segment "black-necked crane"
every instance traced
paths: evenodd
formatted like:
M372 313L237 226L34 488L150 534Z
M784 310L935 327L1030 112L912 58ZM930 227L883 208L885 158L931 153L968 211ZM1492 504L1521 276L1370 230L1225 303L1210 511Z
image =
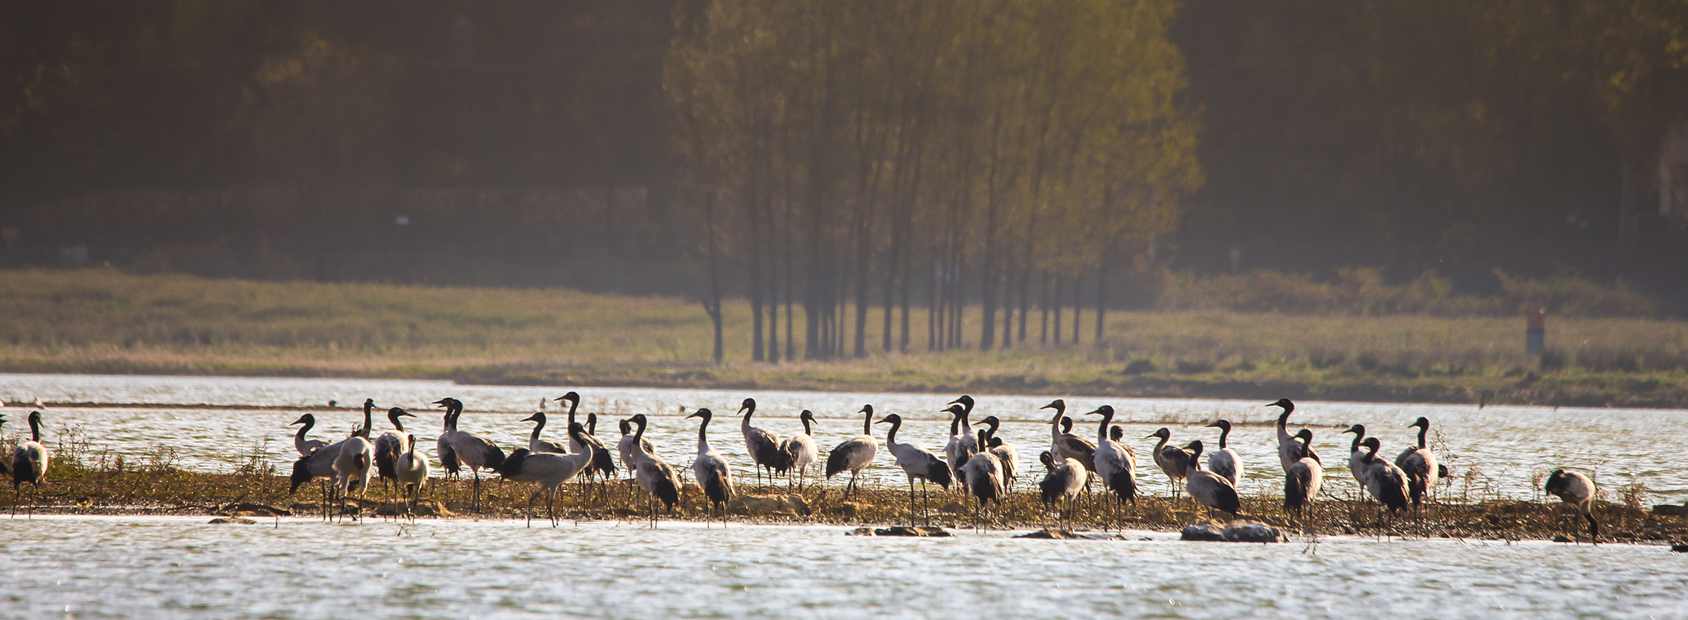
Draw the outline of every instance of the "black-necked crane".
M353 435L359 436L368 441L372 440L372 422L373 424L372 412L376 405L373 400L367 398L363 404L363 426L354 429Z
M1240 500L1238 492L1228 479L1200 467L1200 457L1204 448L1203 443L1199 440L1195 440L1186 445L1190 457L1187 462L1187 469L1184 481L1187 493L1198 502L1207 507L1211 518L1213 510L1219 510L1231 514L1233 518L1239 516Z
M376 437L373 444L376 473L383 485L383 491L390 497L394 489L389 488L396 480L396 464L403 451L406 433L400 417L416 417L399 407L391 407L387 413L387 418L396 430L389 430Z
M578 393L571 391L555 400L569 402L567 417L567 428L571 429L569 436L570 452L586 452L585 448L589 446L594 459L590 465L587 475L598 477L606 481L616 474L616 466L610 453L599 439L584 429L582 433L576 434L571 431L577 422L575 416L580 400Z
M534 426L530 433L530 437L527 449L532 453L551 453L564 454L571 453L567 446L561 443L542 439L541 434L547 423L547 415L542 411L537 411L520 421L534 422Z
M783 441L781 448L786 454L790 468L795 469L799 478L797 485L799 491L803 488L806 478L808 468L818 460L818 450L812 435L813 425L817 423L812 412L806 409L801 411L799 418L804 431ZM789 488L791 475L788 471L787 476Z
M363 435L354 435L343 442L333 460L334 490L338 500L338 514L343 516L347 498L352 490L357 489L360 499L353 520L361 520L363 498L366 494L373 471L374 450L372 445Z
M427 482L429 470L428 460L416 451L416 436L409 433L406 437L406 446L395 465L396 480L405 497L405 514L414 518L414 509Z
M589 467L593 458L592 448L588 446L584 450L572 453L534 452L525 448L518 449L494 468L505 480L536 482L539 488L530 495L526 510L527 524L530 528L534 502L542 492L546 494L547 517L553 527L557 527L560 522L554 509L560 486L579 475ZM569 436L584 434L584 427L576 423L570 423Z
M461 469L461 464L447 439L449 434L455 426L455 415L458 409L449 402L454 399L443 399L434 403L443 406L446 410L443 416L442 431L436 442L436 453L442 465L442 474L446 480L460 479Z
M296 460L292 467L290 477L290 495L296 492L298 488L314 479L323 479L320 489L322 500L322 517L326 520L330 518L335 496L332 488L335 474L334 464L345 439L316 449Z
M973 455L962 468L965 475L962 478L969 493L975 499L975 513L974 524L975 530L979 529L981 514L990 502L996 502L999 506L1005 495L1002 466L998 458L988 450L981 450ZM980 445L987 445L986 430L980 429L977 433L977 440Z
M752 459L758 476L758 484L762 484L762 472L767 469L770 481L775 471L783 472L789 469L789 455L780 450L781 440L777 434L751 425L751 419L756 411L757 404L754 398L745 398L741 404L741 430L748 452Z
M1093 442L1071 433L1072 419L1065 415L1066 406L1063 399L1057 399L1042 407L1042 409L1054 409L1055 413L1051 420L1051 449L1055 457L1075 459L1084 464L1087 471L1095 471L1093 462L1096 446Z
M1369 491L1367 487L1367 474L1368 462L1362 446L1366 436L1366 428L1360 424L1354 424L1342 432L1355 435L1351 441L1348 465L1351 476L1359 483L1362 499L1366 496Z
M664 504L666 512L671 512L679 500L680 481L675 469L650 450L650 444L643 440L648 421L644 414L635 414L632 418L632 422L637 428L632 445L637 453L633 459L637 464L634 471L636 479L648 495L648 504L651 527L656 527L658 515L655 502L660 501Z
M1169 479L1172 498L1176 500L1180 486L1184 481L1193 464L1200 463L1196 459L1197 455L1176 446L1169 446L1170 430L1164 426L1144 438L1158 438L1158 442L1152 452L1154 461Z
M1207 426L1220 429L1218 443L1219 449L1210 453L1207 460L1207 466L1209 470L1230 480L1234 487L1240 488L1240 482L1244 474L1244 467L1239 455L1236 451L1228 447L1228 437L1232 427L1231 423L1225 419L1220 419Z
M1002 481L1005 492L1012 489L1017 477L1018 467L1017 450L998 436L998 432L1001 422L995 415L984 417L981 422L987 426L986 433L987 443L983 444L991 453L997 457L1002 469Z
M650 442L639 437L633 433L631 419L622 419L617 423L622 437L618 440L617 448L622 462L628 470L630 478L641 454L655 453Z
M1286 472L1291 465L1303 457L1309 456L1318 459L1310 445L1305 446L1295 440L1294 435L1287 430L1287 419L1295 410L1295 405L1290 399L1282 398L1272 403L1267 403L1267 407L1280 407L1282 410L1276 421L1276 429L1278 441L1278 452L1281 466Z
M1364 463L1367 491L1383 505L1389 513L1407 510L1409 502L1407 480L1404 472L1397 466L1383 458L1376 456L1381 442L1375 437L1366 437L1360 444L1365 448Z
M1046 475L1039 483L1042 502L1048 510L1053 511L1057 501L1064 503L1058 516L1061 521L1070 522L1073 503L1082 490L1088 477L1088 470L1076 459L1068 457L1057 457L1048 450L1040 452L1040 461L1046 468Z
M864 415L863 434L845 440L834 447L827 457L824 475L828 480L835 475L847 470L852 474L843 497L849 498L854 491L859 473L871 463L877 451L877 443L871 433L871 427L873 420L873 405L867 404L858 412Z
M295 449L301 457L306 456L318 448L324 447L328 443L321 440L307 439L307 434L312 430L316 423L314 415L307 413L288 425L302 425L295 435L294 440Z
M1285 474L1284 493L1284 505L1286 512L1296 513L1298 520L1315 501L1322 485L1323 470L1321 462L1309 457L1304 457L1293 463ZM1311 444L1312 432L1304 428L1298 431L1296 437L1305 444Z
M457 459L471 470L474 479L472 509L475 513L480 511L480 492L481 480L479 474L481 469L494 469L505 460L505 453L492 441L478 435L460 430L459 425L463 409L461 401L449 397L436 404L447 404L455 410L451 429L446 433L445 437Z
M954 479L966 484L961 468L977 451L977 442L970 429L970 424L967 420L968 411L966 406L960 403L949 403L943 411L951 413L950 436L944 449L944 454Z
M726 460L712 450L707 438L707 428L712 418L712 412L707 408L699 408L686 418L700 418L697 443L697 452L692 465L693 474L709 503L711 512L719 511L724 526L726 522L726 509L734 494L734 488L731 470Z
M1566 504L1570 504L1587 522L1592 543L1598 543L1599 525L1593 514L1594 501L1597 496L1595 484L1587 477L1581 473L1562 469L1555 469L1548 478L1545 485L1545 492L1559 498Z
M921 481L923 501L927 482L938 484L947 490L952 482L951 472L947 463L932 452L907 443L899 443L896 439L896 435L902 424L902 417L893 413L883 417L878 423L891 425L887 433L886 446L898 465L905 473L909 484L910 510L910 523L913 524L915 519L915 497L914 482L917 478Z
M1112 505L1116 513L1120 504L1126 501L1135 501L1136 491L1135 468L1135 459L1133 453L1121 443L1112 440L1106 435L1115 411L1110 405L1102 405L1086 415L1101 415L1097 433L1097 449L1094 458L1097 472L1107 490L1115 495Z
M32 485L32 502L30 510L26 516L32 516L34 500L41 484L45 482L50 463L50 454L42 442L41 425L42 416L40 411L32 411L27 418L30 429L30 439L18 442L14 448L8 471L14 486L14 503L12 513L14 518L21 499L21 485L26 484Z
M1440 470L1435 454L1427 447L1426 436L1430 428L1430 421L1421 415L1409 428L1418 428L1416 447L1409 447L1398 456L1395 463L1407 476L1409 488L1409 496L1414 509L1422 513L1422 507L1427 495L1433 492L1438 482Z

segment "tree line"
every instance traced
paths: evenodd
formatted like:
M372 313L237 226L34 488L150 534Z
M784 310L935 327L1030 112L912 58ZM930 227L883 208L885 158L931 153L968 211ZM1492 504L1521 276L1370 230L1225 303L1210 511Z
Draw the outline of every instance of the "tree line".
M1202 179L1194 154L1197 125L1190 108L1179 101L1185 82L1179 50L1165 36L1176 11L1175 2L775 2L710 2L697 13L678 15L663 86L671 102L681 200L706 205L705 243L712 276L728 257L741 259L752 318L752 359L775 362L798 355L792 305L802 307L802 357L812 359L907 350L911 339L910 305L917 295L927 300L927 346L935 351L972 345L987 351L1027 342L1029 310L1072 307L1075 341L1082 290L1088 288L1100 332L1108 270L1127 266L1150 240L1172 229L1182 200ZM982 314L977 336L963 334L964 315L974 303ZM867 343L869 314L877 306L880 342ZM720 329L718 286L705 304Z

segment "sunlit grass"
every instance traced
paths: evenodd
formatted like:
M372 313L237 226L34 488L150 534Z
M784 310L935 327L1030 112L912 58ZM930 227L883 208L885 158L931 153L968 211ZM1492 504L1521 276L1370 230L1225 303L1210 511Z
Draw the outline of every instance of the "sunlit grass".
M218 280L176 275L134 275L104 270L0 270L0 368L17 371L400 377L432 377L491 382L922 390L1047 391L1117 394L1255 395L1262 390L1338 398L1520 401L1571 404L1680 404L1688 402L1688 323L1655 319L1551 318L1548 357L1541 361L1523 356L1523 319L1487 317L1300 315L1213 310L1109 312L1104 346L1095 346L1092 309L1082 315L1081 346L1038 345L1042 325L1035 307L1028 323L1028 342L1006 351L978 352L980 311L972 308L963 331L969 346L946 352L927 352L925 311L913 310L910 354L881 352L881 309L870 310L864 359L808 361L775 365L749 363L750 313L742 299L726 304L726 365L711 365L709 321L695 300L676 297L640 297L564 291ZM1072 315L1068 309L1062 331L1070 340ZM844 350L853 353L853 323ZM803 314L794 310L801 339Z

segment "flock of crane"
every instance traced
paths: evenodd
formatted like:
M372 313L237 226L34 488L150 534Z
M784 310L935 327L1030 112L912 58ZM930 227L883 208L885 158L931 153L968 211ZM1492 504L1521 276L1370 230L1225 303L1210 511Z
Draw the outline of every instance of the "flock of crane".
M480 511L481 470L493 471L506 480L537 483L526 510L531 525L534 502L543 494L550 524L559 525L555 504L561 485L572 480L610 479L618 474L617 458L645 493L647 512L654 527L660 511L671 513L681 497L680 471L657 455L645 433L648 419L641 413L619 421L620 435L613 453L596 435L597 414L587 414L584 425L575 419L581 396L573 390L554 400L567 405L566 443L541 438L548 419L542 410L523 420L534 423L528 444L507 454L494 441L459 428L464 403L451 397L433 403L444 408L443 429L436 441L436 456L448 479L468 469L474 481L471 511ZM893 412L876 419L873 405L862 406L862 434L842 441L828 453L823 468L826 479L849 472L844 498L854 493L860 473L874 462L880 444L873 432L875 424L888 425L883 444L908 480L910 521L929 507L928 484L957 488L973 499L975 527L982 512L1001 504L1019 473L1017 450L996 435L1001 421L990 415L973 424L974 398L965 394L944 406L951 417L949 438L941 454L896 439L904 419ZM365 399L363 424L343 440L331 443L307 437L317 421L309 412L294 421L294 445L300 457L292 464L290 494L313 480L322 481L324 519L347 513L346 500L355 491L362 500L374 478L404 495L404 512L411 515L429 477L430 461L418 452L416 437L405 429L403 418L416 416L396 406L386 412L392 428L372 437L375 402ZM1113 424L1114 408L1104 404L1084 415L1100 417L1094 441L1071 432L1073 423L1061 398L1040 409L1052 410L1050 447L1038 455L1046 473L1038 485L1044 506L1068 521L1081 494L1095 481L1103 487L1111 517L1137 496L1138 457ZM1359 424L1350 427L1349 470L1366 494L1389 514L1424 511L1426 501L1446 472L1426 442L1431 422L1422 416L1409 426L1418 429L1417 441L1391 461L1379 455L1380 441ZM1150 453L1154 463L1171 482L1175 499L1181 490L1209 511L1240 516L1239 482L1244 474L1244 461L1227 444L1231 423L1223 418L1207 426L1219 429L1218 450L1207 451L1201 440L1171 446L1171 431L1165 427L1144 438L1159 440ZM806 409L798 415L805 431L786 439L752 424L757 401L747 397L740 405L740 430L759 479L784 475L802 485L821 455L813 439L814 414ZM1299 518L1317 498L1324 479L1323 462L1313 447L1311 429L1289 432L1288 421L1296 406L1287 398L1266 405L1281 410L1276 422L1279 461L1284 473L1283 506ZM736 492L733 471L723 454L711 448L707 431L714 413L701 407L686 417L698 420L696 455L689 469L714 513L722 516ZM19 439L9 463L0 462L0 471L13 478L15 516L24 483L40 488L51 462L41 434L41 413L29 414L30 439ZM1581 473L1559 469L1549 475L1544 491L1573 506L1598 540L1598 525L1593 512L1594 483Z

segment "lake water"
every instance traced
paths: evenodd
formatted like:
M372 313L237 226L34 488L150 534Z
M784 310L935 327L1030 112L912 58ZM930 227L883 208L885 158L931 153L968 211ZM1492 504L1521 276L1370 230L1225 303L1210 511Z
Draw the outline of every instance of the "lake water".
M257 407L319 408L313 437L337 439L361 423L361 412L346 409L372 397L380 407L401 406L420 416L410 426L422 450L431 454L441 423L440 409L428 403L450 395L467 404L460 428L493 438L508 449L525 445L532 424L519 420L571 387L470 386L442 381L0 374L0 400L6 401L7 435L28 431L22 422L32 401L97 404L45 410L49 446L67 427L81 430L94 452L108 451L133 461L163 445L175 448L181 467L227 471L256 447L283 468L294 458L291 423L300 412ZM1424 404L1390 404L1302 401L1290 422L1315 430L1315 444L1329 466L1326 489L1341 496L1352 491L1355 482L1344 473L1349 436L1339 431L1360 422L1383 441L1383 453L1391 457L1416 439L1415 431L1405 426L1421 415L1429 418L1440 436L1439 453L1457 476L1442 493L1530 498L1538 495L1533 479L1558 466L1590 471L1608 493L1635 481L1645 486L1649 503L1688 501L1688 480L1679 474L1688 464L1679 438L1688 436L1688 412L1666 410L1592 409ZM760 405L753 424L783 435L802 431L796 414L807 407L820 418L815 438L822 451L861 431L860 406L871 402L880 414L895 412L906 418L898 439L940 451L949 434L947 415L937 411L953 396L928 394L760 391L629 388L577 388L583 397L581 411L603 412L597 434L611 445L619 435L614 420L640 412L652 417L647 437L670 463L687 465L695 453L696 421L682 418L680 409L713 408L712 443L743 477L754 477L734 413L743 397L754 396ZM1166 493L1167 481L1146 458L1154 442L1141 437L1167 425L1179 444L1198 437L1211 447L1217 443L1217 430L1202 426L1222 416L1238 424L1229 441L1245 462L1244 494L1276 494L1282 490L1272 423L1278 410L1261 406L1280 395L1268 393L1253 401L1190 399L1126 399L1047 394L1018 396L979 395L974 421L993 414L1006 421L1000 436L1017 447L1028 481L1042 474L1035 455L1049 446L1048 412L1037 410L1055 396L1064 397L1079 425L1074 432L1094 438L1096 418L1079 415L1103 403L1112 404L1145 468L1138 476L1147 493ZM901 486L905 481L883 449L875 466L863 473L868 482ZM554 402L546 438L563 440L563 425ZM389 427L384 418L377 417L377 431ZM325 411L331 398L343 409ZM884 425L875 425L875 435L883 440Z
M408 525L374 519L352 526L296 517L250 525L208 525L203 517L42 516L0 520L0 617L132 618L527 617L957 617L1323 617L1388 615L1403 617L1685 617L1688 555L1650 546L1335 537L1277 545L1184 543L1171 533L1131 532L1125 540L1021 541L1012 532L962 533L951 539L863 538L837 527L664 522L654 531L640 522L594 522L528 529L521 520L422 520ZM436 435L440 416L426 402L453 395L469 405L461 425L513 447L524 441L529 424L518 421L543 397L554 397L566 388L464 386L420 381L2 375L0 389L11 423L21 422L31 400L114 404L47 408L49 443L72 426L87 437L92 449L137 457L162 444L177 447L183 466L211 470L231 468L237 454L259 445L279 465L292 460L289 423L298 413L257 407L322 407L328 399L404 406L427 416L415 429L420 437ZM1489 492L1529 498L1531 474L1561 464L1594 468L1605 485L1642 480L1656 500L1680 500L1688 493L1675 476L1683 457L1670 447L1688 426L1681 412L1305 402L1292 420L1313 427L1333 466L1347 447L1336 431L1358 421L1381 433L1391 454L1413 437L1405 425L1421 414L1434 420L1457 470L1477 467ZM650 437L670 461L685 464L694 450L695 422L677 417L678 407L708 406L729 415L746 394L761 401L757 425L788 434L801 407L817 411L822 449L859 431L861 403L911 418L902 435L936 449L947 432L940 395L867 394L591 388L582 390L584 410L656 414ZM1243 424L1231 437L1252 472L1244 492L1275 492L1278 476L1264 394L1259 401L1113 399L1140 454L1152 445L1139 437L1167 424L1177 439L1216 439L1202 424L1220 415ZM1002 434L1020 447L1025 468L1048 441L1041 396L980 396L979 412L1010 420ZM744 475L750 474L734 418L723 416L715 442ZM360 421L361 413L318 411L327 435L342 435ZM875 483L903 484L885 458L869 473ZM1103 399L1067 397L1072 411L1085 411ZM1166 489L1158 472L1144 472L1151 493ZM1328 485L1353 486L1347 475L1332 475ZM617 434L612 423L598 429L608 439Z
M97 618L166 617L364 618L567 617L952 617L970 612L993 617L1370 617L1385 609L1393 617L1682 617L1688 610L1680 595L1688 577L1688 557L1662 547L1328 538L1316 544L1263 545L1179 542L1173 533L1133 533L1124 541L1050 541L967 534L946 540L847 537L845 527L718 525L665 522L655 531L633 523L596 522L526 530L521 521L422 520L409 527L377 520L351 527L298 518L252 525L206 525L204 517L39 517L5 521L1 529L0 616Z

